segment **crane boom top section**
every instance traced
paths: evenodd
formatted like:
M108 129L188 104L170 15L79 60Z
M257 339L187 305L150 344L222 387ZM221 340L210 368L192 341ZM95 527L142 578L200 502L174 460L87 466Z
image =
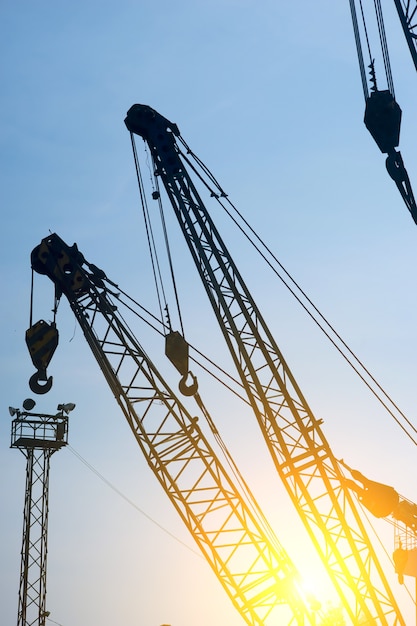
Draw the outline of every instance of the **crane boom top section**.
M175 137L181 136L177 125L161 115L147 105L135 104L129 110L125 119L125 124L131 133L141 136L151 147L154 155L162 154L166 157L158 160L155 167L163 167L166 173L173 174L178 173L178 169L180 165L179 159L175 158L176 148Z

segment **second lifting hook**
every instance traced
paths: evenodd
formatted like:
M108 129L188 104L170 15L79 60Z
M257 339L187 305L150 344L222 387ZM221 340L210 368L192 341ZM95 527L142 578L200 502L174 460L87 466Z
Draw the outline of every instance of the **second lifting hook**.
M192 396L196 394L198 389L198 384L197 377L193 374L191 372L187 372L181 379L179 383L179 389L182 394L186 396ZM187 379L189 374L194 381L189 385L187 385Z
M26 342L33 364L37 371L31 377L29 381L29 386L33 393L40 394L45 394L50 391L53 381L52 376L47 376L46 370L51 360L59 341L58 331L54 323L49 324L43 320L31 325L26 332Z

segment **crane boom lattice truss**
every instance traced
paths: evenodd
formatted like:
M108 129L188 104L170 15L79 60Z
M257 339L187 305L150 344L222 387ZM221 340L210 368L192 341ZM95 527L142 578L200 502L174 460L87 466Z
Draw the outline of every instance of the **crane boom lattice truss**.
M105 287L104 274L89 270L76 245L69 247L55 234L46 238L32 253L32 268L42 274L46 274L54 281L57 291L66 296L87 341L150 467L243 619L251 626L273 626L284 623L301 625L314 622L308 607L298 587L298 574L288 555L275 537L266 535L259 523L259 513L253 503L249 505L241 496L201 430L197 418L191 416L170 389L120 316L110 290Z
M352 497L346 488L340 468L321 429L321 421L314 417L257 306L253 299L187 171L176 138L179 134L178 127L148 106L138 104L131 107L124 122L129 131L142 137L147 144L152 156L155 175L161 179L173 208L254 412L275 466L353 624L368 623L399 625L405 623Z

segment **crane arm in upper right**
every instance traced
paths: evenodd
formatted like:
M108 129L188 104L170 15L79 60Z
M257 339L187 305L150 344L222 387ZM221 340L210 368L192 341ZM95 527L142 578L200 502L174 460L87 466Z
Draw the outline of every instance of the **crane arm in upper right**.
M406 40L410 51L415 68L417 71L417 1L415 0L394 0Z
M387 172L394 181L415 223L417 224L417 206L409 178L400 152L396 150L399 144L402 111L395 98L394 87L391 70L382 11L379 0L375 0L376 21L388 89L379 89L377 84L375 60L371 51L370 40L362 4L360 2L361 27L356 10L356 0L350 0L350 6L363 90L366 103L364 121L366 127L377 144L382 153L387 154L386 163ZM417 4L411 9L411 0L407 0L407 4L403 8L401 0L394 0L403 26L404 32L417 68L416 34L411 31L414 27L411 23L416 16ZM369 56L369 75L366 73L362 47L362 39L366 42L366 46Z

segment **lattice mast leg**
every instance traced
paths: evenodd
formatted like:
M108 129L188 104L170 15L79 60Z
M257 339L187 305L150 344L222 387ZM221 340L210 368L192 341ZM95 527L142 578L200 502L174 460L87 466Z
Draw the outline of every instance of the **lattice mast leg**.
M20 577L18 615L17 626L45 626L46 611L47 538L49 501L49 482L50 458L54 450L47 449L39 450L29 447L26 451L27 462L26 469L26 482Z

